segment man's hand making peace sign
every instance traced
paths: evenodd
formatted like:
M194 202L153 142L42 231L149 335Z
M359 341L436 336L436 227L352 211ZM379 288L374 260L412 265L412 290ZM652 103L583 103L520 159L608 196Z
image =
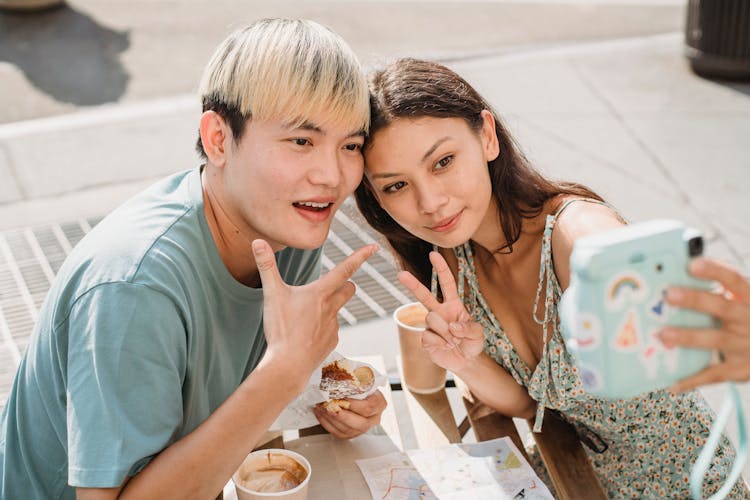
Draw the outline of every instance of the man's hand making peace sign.
M369 245L359 249L318 280L303 286L292 286L285 283L279 273L273 252L269 244L262 240L254 240L252 246L263 287L264 295L263 325L268 346L264 359L284 366L291 380L296 380L301 393L312 374L337 345L339 327L337 317L338 312L355 293L355 286L349 279L367 259L377 251L377 245ZM334 414L316 408L315 413L324 428L334 435L344 438L350 438L365 432L380 421L380 416L387 404L381 392L376 391L372 396L360 401L351 400L349 409Z

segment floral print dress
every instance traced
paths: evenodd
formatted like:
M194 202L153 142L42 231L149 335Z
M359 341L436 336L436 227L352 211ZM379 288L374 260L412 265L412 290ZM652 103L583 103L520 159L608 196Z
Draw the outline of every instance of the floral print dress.
M530 369L517 353L480 292L470 242L452 249L458 261L458 291L473 319L483 325L485 334L485 352L508 371L539 405L533 430L539 432L542 427L545 408L556 411L576 428L601 482L610 498L689 498L689 477L692 466L707 439L714 414L698 391L675 395L664 389L629 399L609 400L587 394L561 334L557 307L562 293L553 268L551 250L551 236L558 216L573 201L595 200L568 200L554 215L547 216L543 239L538 286L534 309L536 313L542 290L546 290L543 318L535 318L543 333L544 346L541 358L535 369ZM732 444L723 436L703 484L704 498L718 490L731 469L735 454ZM744 479L740 479L730 494L730 498L750 498ZM537 455L533 457L542 478L546 476Z

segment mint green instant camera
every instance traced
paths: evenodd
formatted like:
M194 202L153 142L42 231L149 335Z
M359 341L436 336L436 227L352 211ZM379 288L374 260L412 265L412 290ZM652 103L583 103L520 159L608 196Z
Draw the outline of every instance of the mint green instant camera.
M582 238L575 242L570 262L571 270L570 286L563 295L561 303L561 325L568 349L574 357L585 390L594 395L615 399L626 398L665 387L706 367L712 358L709 351L684 348L666 348L655 335L663 325L703 328L713 327L714 319L705 314L669 306L664 299L665 289L671 285L709 289L713 283L692 278L687 269L690 259L703 254L703 239L699 233L674 220L655 220L622 227Z

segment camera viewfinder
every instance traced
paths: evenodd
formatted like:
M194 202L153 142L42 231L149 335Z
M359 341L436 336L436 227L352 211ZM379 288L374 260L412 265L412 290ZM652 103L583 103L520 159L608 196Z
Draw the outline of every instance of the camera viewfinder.
M688 239L688 252L690 257L696 257L702 255L704 247L703 238L700 236L696 236Z

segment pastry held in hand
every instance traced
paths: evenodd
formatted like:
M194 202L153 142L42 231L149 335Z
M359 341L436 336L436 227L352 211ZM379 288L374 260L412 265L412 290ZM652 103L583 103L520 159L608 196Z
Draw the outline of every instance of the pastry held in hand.
M358 366L353 361L343 358L332 361L321 368L321 376L320 389L327 392L330 398L335 399L342 399L348 397L355 397L366 393L373 388L375 380L375 375L373 369L369 366L362 364Z
M336 405L336 407L330 406L331 411L336 413L342 409L348 409L348 402L333 396L326 390L321 390L323 368L338 360L345 360L355 370L363 366L368 367L374 375L374 380L368 389L345 397L356 399L363 399L374 393L379 386L384 386L387 382L387 378L375 370L372 366L352 360L347 360L340 354L334 351L328 356L319 369L313 372L305 391L292 401L271 426L269 430L299 429L313 426L319 423L311 409L317 404L323 402L328 405ZM364 387L360 381L360 390Z

